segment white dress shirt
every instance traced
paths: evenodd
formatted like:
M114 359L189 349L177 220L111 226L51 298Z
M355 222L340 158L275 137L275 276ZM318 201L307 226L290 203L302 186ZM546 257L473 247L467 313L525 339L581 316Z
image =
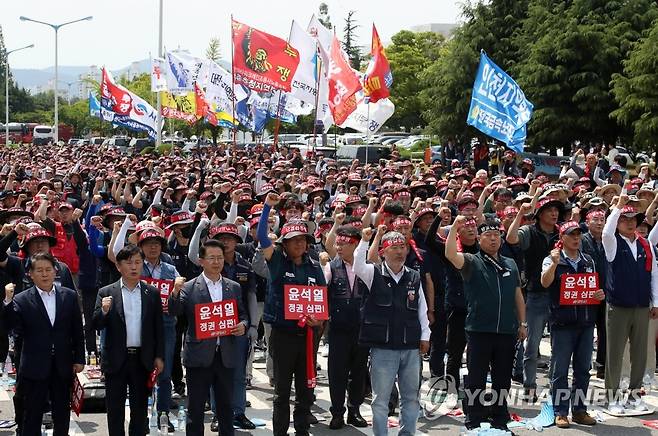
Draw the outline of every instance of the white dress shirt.
M602 234L602 241L607 261L612 262L616 258L617 245L616 232L618 221L621 215L621 209L614 207L606 220ZM651 291L651 307L658 307L658 269L655 248L650 240L656 237L652 235L649 241L650 248L652 249L653 259L651 271L651 281L650 285ZM630 241L630 239L620 235L622 239L626 242L634 258L637 259L638 247L637 237Z
M223 291L222 278L220 274L219 280L215 282L211 280L202 272L202 276L208 288L209 293L212 301L217 302L222 301L223 297ZM217 343L219 346L220 340L219 336L217 339Z
M50 292L43 291L38 286L36 288L42 300L48 314L50 321L51 325L54 325L56 314L56 293L54 285Z
M120 281L126 329L126 347L141 347L141 318L142 312L141 289L140 282L138 282L135 288L131 289L127 288L122 279Z
M366 285L370 290L372 286L374 275L374 265L366 263L366 257L368 249L368 241L361 240L354 253L354 260L353 269L355 273ZM429 341L431 332L427 315L427 306L422 285L423 276L419 288L418 313L418 318L421 328L421 341ZM405 265L397 274L393 273L384 261L382 266L387 269L391 276L398 284L407 268Z

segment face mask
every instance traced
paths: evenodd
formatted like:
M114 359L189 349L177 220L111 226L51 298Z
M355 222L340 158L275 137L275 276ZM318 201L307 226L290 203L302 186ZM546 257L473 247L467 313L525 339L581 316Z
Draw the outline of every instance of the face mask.
M193 231L192 233L192 228L191 226L187 226L181 229L181 234L184 238L188 239L192 237Z

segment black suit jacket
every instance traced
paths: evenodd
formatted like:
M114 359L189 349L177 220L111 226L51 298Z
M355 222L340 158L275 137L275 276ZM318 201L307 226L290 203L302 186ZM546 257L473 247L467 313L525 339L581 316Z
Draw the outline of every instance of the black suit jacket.
M13 328L17 334L23 338L23 343L19 370L20 377L36 380L45 380L49 378L53 363L61 378L72 378L73 372L73 364L85 364L84 347L84 337L81 313L76 292L68 288L56 286L56 309L54 325L52 325L45 306L36 287L33 286L15 296L12 302L4 307L6 328Z
M93 317L93 326L98 330L105 329L105 338L102 353L102 370L106 373L112 374L121 369L127 358L127 335L121 287L121 280L100 289L98 294ZM154 367L155 358L164 358L163 320L161 302L159 291L150 285L140 282L141 294L141 342L140 359L145 368L150 372ZM108 296L113 296L112 306L106 315L102 313L102 299Z
M196 339L196 332L195 305L213 302L203 275L199 276L187 282L176 298L170 293L169 300L169 313L175 316L184 315L187 319L188 328L185 337L185 345L183 357L183 362L188 368L195 367L210 367L213 361L217 344L217 338L203 339ZM238 310L238 321L246 323L247 319L241 297L242 293L241 286L236 282L222 276L222 300L236 299ZM228 368L235 368L241 360L238 355L237 345L235 336L230 335L220 337L220 349L223 364Z

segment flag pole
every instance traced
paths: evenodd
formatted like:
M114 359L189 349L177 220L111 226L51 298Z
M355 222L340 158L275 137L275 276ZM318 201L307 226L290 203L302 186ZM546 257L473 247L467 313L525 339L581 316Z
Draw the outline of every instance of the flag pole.
M365 163L367 166L368 162L368 154L370 143L369 145L370 137L370 131L369 127L370 117L370 104L369 99L370 98L366 97L367 105L367 119L366 130L367 128L366 137L366 142L365 159L366 161Z
M318 115L319 97L319 88L320 74L322 66L322 59L318 51L319 50L317 40L316 41L316 58L318 63L316 68L315 77L316 81L315 86L315 108L314 112L313 135L313 153L315 151L317 140L316 134L317 128L316 129Z
M231 64L232 76L232 89L233 93L232 100L232 109L233 141L233 145L236 146L237 144L237 124L235 116L236 115L235 108L235 101L236 97L235 88L235 82L234 61L235 59L234 54L235 50L233 26L233 16L231 13L231 23L230 28L231 32L232 54Z
M273 143L275 152L276 151L278 151L278 137L280 126L280 107L282 91L280 90L279 89L279 94L276 113L275 125L274 138ZM269 109L268 107L268 111L269 113Z
M161 93L156 91L156 112L157 110L156 119L156 151L161 146L162 142L162 106ZM159 0L159 15L158 38L158 57L163 59L163 0Z

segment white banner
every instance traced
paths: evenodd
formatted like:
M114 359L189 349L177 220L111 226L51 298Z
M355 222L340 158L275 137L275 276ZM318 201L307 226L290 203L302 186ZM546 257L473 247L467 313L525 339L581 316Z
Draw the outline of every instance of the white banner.
M205 86L205 94L207 102L211 105L212 110L216 112L221 111L231 114L233 110L233 103L236 103L248 97L247 92L239 85L232 85L232 74L224 69L216 63L212 61L206 61L204 69L206 72L206 79L203 83Z
M348 117L340 127L343 128L351 128L363 133L375 134L393 114L395 109L394 104L387 98L378 100L376 103L366 103L365 99L361 99L355 110Z
M165 60L161 58L151 58L151 92L159 92L168 90L166 75L166 71Z
M165 58L166 62L164 64L166 72L166 77L168 90L173 94L185 94L189 92L194 92L194 83L197 79L204 61L200 58L195 57L183 52L165 52Z

